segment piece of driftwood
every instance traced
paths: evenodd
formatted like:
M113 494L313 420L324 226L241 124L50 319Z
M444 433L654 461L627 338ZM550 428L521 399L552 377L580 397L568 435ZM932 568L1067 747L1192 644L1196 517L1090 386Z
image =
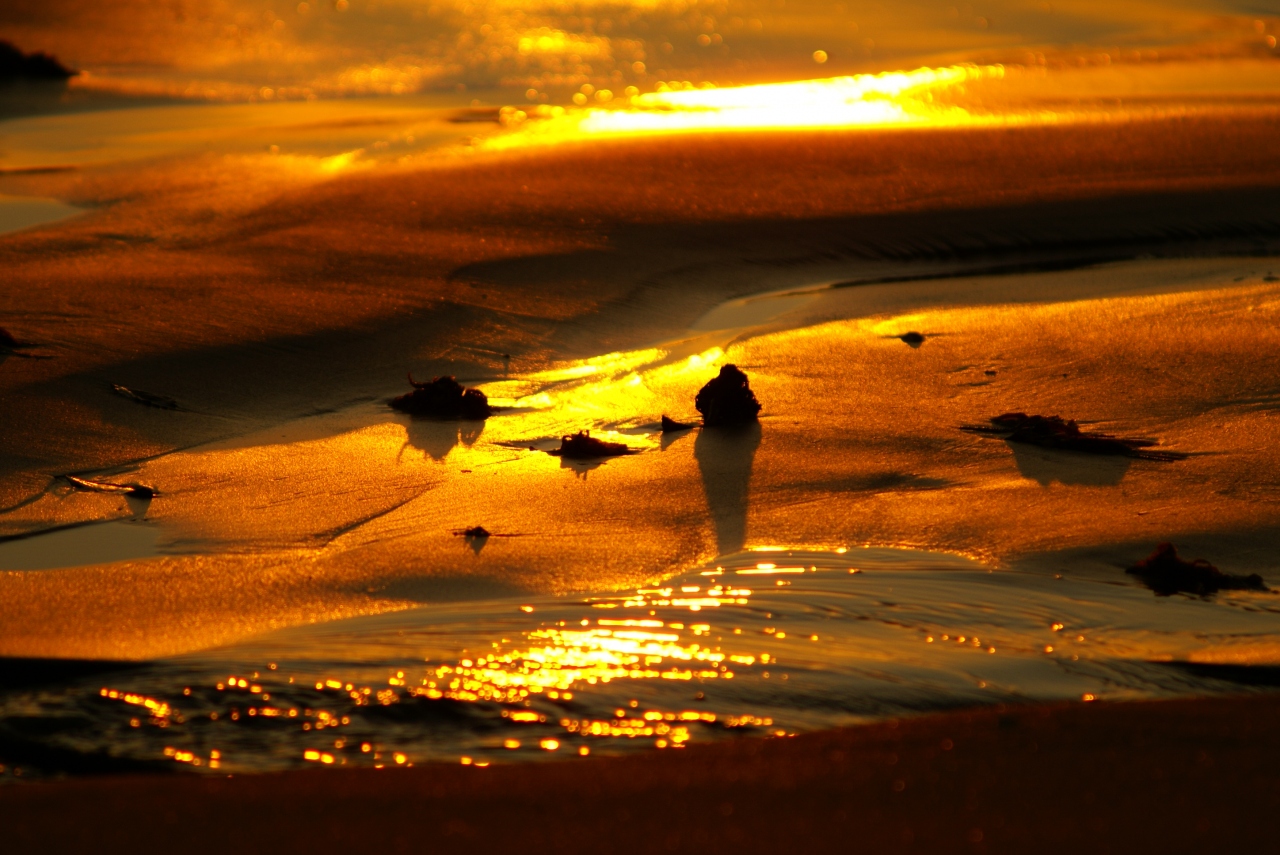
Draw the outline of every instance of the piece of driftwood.
M117 493L127 495L135 498L150 499L158 495L158 491L152 487L134 482L120 483L85 479L70 475L61 476L76 489L81 491L90 492Z
M1126 573L1136 576L1158 595L1165 596L1180 592L1206 596L1222 590L1250 590L1269 591L1259 574L1244 576L1224 573L1203 558L1189 562L1179 557L1173 543L1159 543L1151 555L1128 568Z
M718 376L707 382L697 394L694 405L703 418L703 424L709 427L743 425L757 422L761 406L750 387L747 375L733 364L723 366Z
M393 408L409 414L449 420L484 420L493 412L484 393L478 389L464 387L451 376L434 377L430 382L415 382L410 373L409 380L414 390L392 400L390 404Z

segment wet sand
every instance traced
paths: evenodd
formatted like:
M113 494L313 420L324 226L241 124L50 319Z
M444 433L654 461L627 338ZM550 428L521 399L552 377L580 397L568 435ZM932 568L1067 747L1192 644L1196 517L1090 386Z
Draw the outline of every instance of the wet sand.
M160 156L144 162L2 176L4 193L66 199L89 214L0 239L8 284L4 325L48 359L6 358L0 400L15 419L0 439L0 530L12 537L105 520L161 532L125 561L0 572L0 655L139 660L205 650L282 629L457 600L629 588L752 546L907 546L981 558L994 568L1137 585L1122 569L1166 538L1232 572L1274 576L1277 365L1279 135L1276 114L1266 109L1118 123L880 133L808 132L601 141L348 170L340 163L243 154ZM428 767L407 771L58 782L0 791L15 842L67 847L181 841L192 848L336 845L382 839L405 849L437 838L468 846L565 841L562 848L848 848L851 841L935 851L1136 846L1171 852L1266 846L1275 747L1266 732L1276 701L1253 698L981 711L795 737L534 767ZM1052 457L961 432L959 427L1014 408L1058 413L1194 455L1175 464ZM708 432L665 441L646 429L664 412L688 418L688 400L720 362L743 364L767 407L759 434L724 442ZM547 396L473 430L422 425L385 410L405 374L455 373L498 397ZM1197 638L1193 620L1174 643L1158 630L1116 655L1270 667L1280 660L1272 637ZM618 433L645 453L577 470L530 448L582 427ZM161 495L141 508L116 495L74 492L56 477L69 472L152 481ZM452 532L476 524L519 535L473 551ZM1179 603L1226 621L1234 608L1268 609L1256 599ZM142 406L110 389L113 383L175 399L178 410ZM790 290L773 308L738 298ZM918 350L897 338L912 329L926 334Z
M0 788L0 815L9 845L23 851L87 851L179 846L189 852L262 852L373 846L393 853L442 848L489 852L540 846L560 852L849 852L1213 852L1270 851L1280 839L1268 818L1280 802L1275 772L1280 746L1273 723L1280 699L1258 696L1123 704L1080 703L948 713L783 739L752 739L625 758L585 759L481 768L452 765L376 771L319 771L222 779L179 776L89 779Z
M755 465L749 542L900 543L1004 561L1098 547L1107 566L1144 555L1152 540L1196 534L1195 548L1235 570L1253 570L1274 524L1262 482L1241 490L1236 512L1190 485L1223 480L1206 459L1159 471L1135 467L1153 497L1171 491L1202 503L1188 521L1154 526L1112 472L1054 475L1032 456L1019 456L1021 481L1002 473L1008 450L954 432L955 426L1011 409L1048 407L1215 453L1226 435L1253 450L1216 460L1257 474L1273 389L1248 364L1273 359L1249 313L1271 306L1266 274L1275 243L1276 121L1267 111L1107 125L873 133L812 132L600 141L386 168L319 181L280 171L272 160L184 158L78 172L6 176L14 192L58 195L99 209L63 225L8 236L1 247L12 285L6 324L54 359L8 359L1 380L6 407L25 415L4 434L4 532L16 536L87 520L133 519L138 510L111 496L69 492L56 478L66 472L146 472L164 493L144 514L170 528L169 555L142 561L3 575L6 654L140 658L208 647L284 626L406 607L475 579L493 591L561 592L638 584L713 557L727 545L708 509L693 441L608 464L580 479L527 454L512 468L510 446L584 427L631 429L688 399L705 377L654 373L648 398L627 400L612 374L593 410L561 409L491 420L482 438L439 435L378 413L380 402L401 391L403 373L453 373L498 395L503 383L679 335L725 299L819 283L891 280L828 312L710 338L762 376L768 428ZM844 391L840 347L865 358L862 436L840 484L806 469L806 436ZM1239 262L1194 264L1096 276L989 277L998 273L1184 253L1241 255ZM533 534L477 556L456 549L451 530L493 522ZM1152 379L1182 403L1139 419L1113 391ZM983 287L988 306L1059 288L1062 310L1000 309L964 314ZM918 322L944 333L916 352L883 337ZM113 382L176 399L178 412L145 407L111 392ZM1082 302L1092 296L1178 291L1207 288L1204 298ZM842 495L855 499L815 529L805 499ZM1084 494L1113 498L1134 524L1100 524ZM1232 406L1251 432L1213 433L1210 413ZM492 466L493 486L476 492L465 479L472 464ZM1194 347L1181 353L1182 325L1209 318ZM817 403L794 395L815 370L824 377ZM1054 364L1091 365L1053 387ZM615 538L618 518L653 535ZM1193 369L1214 380L1188 387L1177 379ZM1016 525L1006 509L1029 507L1037 514ZM894 280L942 276L912 291ZM1103 357L1120 349L1141 357L1113 364ZM1248 294L1220 296L1242 276ZM434 569L406 558L438 554ZM720 509L742 517L742 496ZM824 319L874 318L825 328ZM932 402L924 423L913 400ZM921 316L926 305L958 310Z

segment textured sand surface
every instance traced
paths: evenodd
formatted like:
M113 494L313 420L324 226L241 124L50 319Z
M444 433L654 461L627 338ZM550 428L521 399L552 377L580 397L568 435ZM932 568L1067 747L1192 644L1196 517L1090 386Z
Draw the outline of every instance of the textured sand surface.
M488 767L438 766L366 772L318 771L228 779L171 777L89 779L0 788L0 813L10 845L24 851L75 851L175 847L191 852L263 852L374 846L383 851L461 850L485 852L531 847L564 852L1046 852L1260 852L1273 850L1279 838L1268 818L1280 802L1274 769L1280 750L1273 725L1279 702L1270 696L1127 704L1078 704L953 713L778 740L751 740L636 757Z
M116 496L70 491L59 473L123 470L163 491L144 513L161 526L164 557L71 569L5 573L3 653L140 658L221 644L269 629L449 598L454 590L558 592L632 586L749 544L896 543L974 555L1002 564L1084 549L1110 573L1158 540L1179 537L1232 571L1266 571L1275 509L1267 476L1273 423L1272 261L1246 258L856 287L698 319L726 298L824 283L1053 266L1180 250L1266 252L1275 238L1276 122L1264 115L1054 128L865 134L807 133L603 142L449 160L427 169L388 168L317 183L274 172L272 162L181 157L146 165L12 178L14 184L106 206L74 221L9 236L0 243L10 278L6 324L53 359L9 359L0 378L6 408L22 414L2 436L7 535L139 513ZM758 445L718 444L710 434L575 474L526 445L577 429L636 429L669 411L687 417L693 392L717 369L672 360L714 345L752 372L767 408ZM1060 413L1205 455L1174 464L1057 462L958 432L956 426L1015 409ZM452 372L497 394L547 393L551 407L496 416L478 433L407 421L381 408L409 368L420 376ZM451 533L475 523L528 535L473 555ZM177 399L180 411L146 408L111 392L112 382ZM891 338L917 326L931 338L917 351Z

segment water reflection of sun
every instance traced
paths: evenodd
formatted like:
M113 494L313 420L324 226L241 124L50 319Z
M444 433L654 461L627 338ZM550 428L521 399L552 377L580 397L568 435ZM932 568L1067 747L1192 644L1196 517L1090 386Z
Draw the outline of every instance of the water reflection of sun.
M1004 78L1004 66L958 65L954 66L728 88L692 87L676 83L659 85L657 91L632 96L618 108L594 108L578 112L548 114L548 120L527 126L526 133L496 139L492 143L497 148L582 135L614 135L700 131L841 128L927 125L948 127L973 120L972 112L950 101L948 96L961 94L966 83Z

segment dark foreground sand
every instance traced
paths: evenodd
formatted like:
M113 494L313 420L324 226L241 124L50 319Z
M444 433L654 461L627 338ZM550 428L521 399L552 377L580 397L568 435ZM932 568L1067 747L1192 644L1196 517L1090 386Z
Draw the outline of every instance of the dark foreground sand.
M1272 852L1280 843L1273 817L1280 800L1280 735L1273 723L1280 710L1280 696L1104 704L1078 703L952 713L777 740L750 740L640 756L499 767L427 766L398 771L317 771L225 779L178 777L86 779L0 788L0 822L7 852L173 851L182 852L419 851L694 852Z

